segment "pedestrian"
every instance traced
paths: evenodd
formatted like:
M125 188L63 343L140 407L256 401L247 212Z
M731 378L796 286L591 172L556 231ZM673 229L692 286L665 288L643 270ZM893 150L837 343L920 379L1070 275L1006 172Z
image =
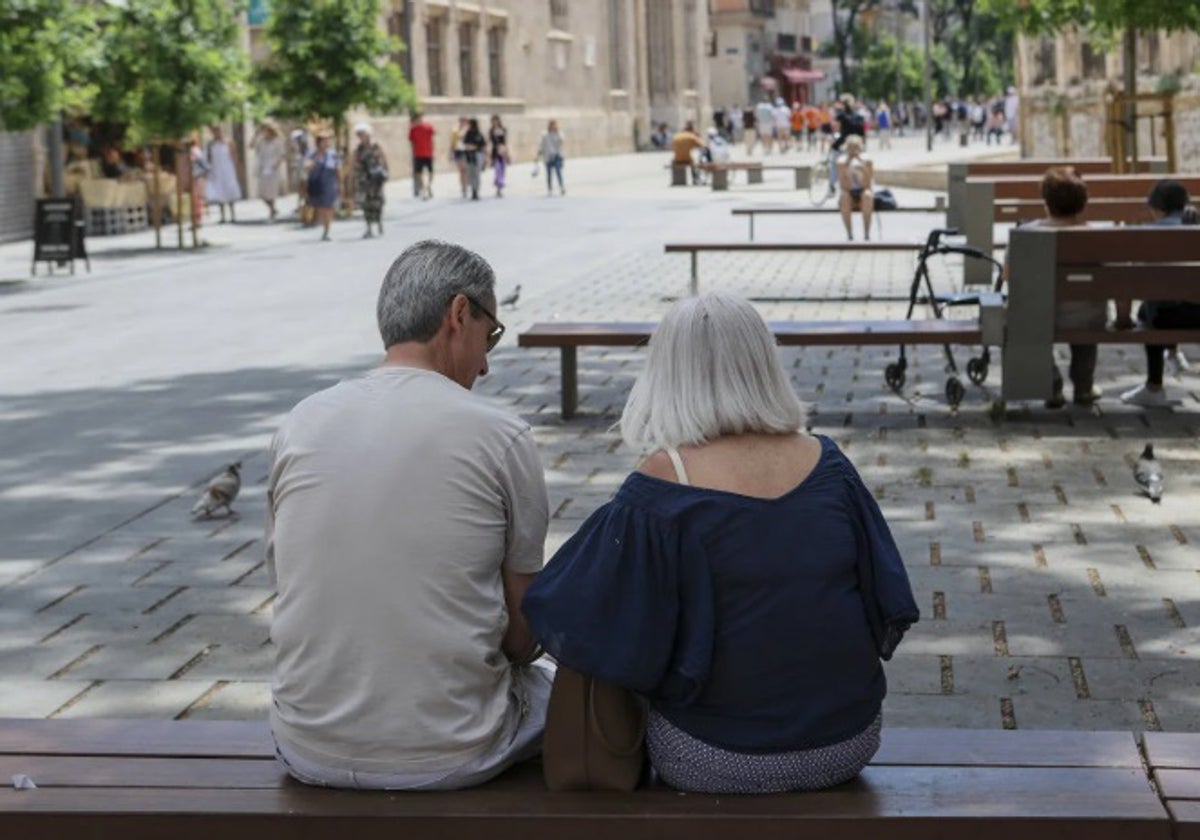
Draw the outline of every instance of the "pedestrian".
M791 124L791 139L793 147L798 151L801 151L805 128L805 116L799 101L793 102L790 116Z
M540 136L536 157L545 165L547 186L547 197L552 195L553 176L557 176L560 194L565 195L562 172L564 159L563 157L564 139L558 128L557 120L550 120L546 131Z
M494 183L497 198L503 197L503 192L506 186L506 174L509 161L508 156L507 130L503 124L501 117L497 114L492 116L488 139L490 144L490 162L494 175Z
M276 201L281 191L283 176L283 168L287 153L284 142L275 125L269 121L261 123L253 145L255 156L255 168L257 175L257 189L259 197L267 205L269 212L269 221L274 222L277 216Z
M449 145L451 160L458 172L462 197L467 198L469 186L466 162L466 151L463 139L469 124L468 117L460 117L456 126L451 132Z
M332 147L332 139L328 131L319 131L316 141L316 147L308 159L307 188L308 203L315 209L316 222L320 224L323 231L321 241L330 241L330 229L334 212L339 200L340 188L339 184L341 167L338 154Z
M755 121L757 137L763 148L764 156L769 155L773 144L774 136L775 113L773 104L768 96L764 95L762 99L755 107Z
M863 138L859 135L850 135L845 138L845 153L840 156L836 164L837 182L840 188L839 208L847 232L848 240L853 241L852 216L853 211L858 210L863 218L864 240L870 240L870 228L873 210L874 192L873 186L874 164L863 152Z
M741 142L743 134L743 112L740 106L736 104L729 109L727 116L727 121L729 128L729 141L731 145Z
M235 222L234 206L243 196L237 174L235 154L232 147L225 140L220 126L211 126L212 139L208 145L207 158L210 169L205 186L205 195L208 202L217 205L220 211L220 223L224 224L226 220L225 207L229 207L229 222Z
M382 147L373 140L371 126L366 123L358 123L354 129L358 142L354 155L356 190L363 211L366 228L363 238L372 238L372 224L377 227L378 233L382 235L382 213L385 202L384 190L389 175L388 164Z
M420 111L414 111L411 116L408 136L412 151L413 196L425 200L432 198L432 187L435 129L433 125L425 121Z
M985 139L985 132L987 121L988 110L980 97L976 97L970 106L970 113L971 133L972 139L980 140Z
M892 114L887 101L882 101L879 105L876 115L876 123L879 136L881 150L891 148L892 124Z
M705 142L696 132L692 121L687 121L684 128L673 136L672 141L673 157L672 166L678 168L686 167L690 170L692 185L698 185L703 182L692 152L706 148Z
M747 106L743 111L743 130L747 156L752 154L758 137L757 130L758 128L757 123L756 106Z
M481 173L486 163L487 149L487 138L482 134L477 118L469 118L467 124L467 128L462 137L468 184L471 200L479 201L479 192L481 184Z
M288 171L292 189L297 193L297 207L296 212L300 222L306 226L311 225L315 218L315 211L308 202L307 193L307 161L313 141L310 132L304 128L297 128L289 135L288 158Z
M197 131L189 136L187 154L189 165L190 189L190 207L193 232L198 232L201 226L204 209L204 202L206 191L206 181L210 168Z
M1007 129L1010 134L1010 142L1014 144L1018 142L1018 130L1019 98L1015 86L1009 86L1004 99L1004 110L1006 121Z
M783 97L776 97L773 111L774 119L774 130L773 134L780 154L786 153L790 147L791 121L791 110L787 105Z
M541 654L520 609L521 598L542 567L549 516L543 470L530 425L470 390L489 369L488 355L505 332L496 317L495 272L480 256L456 245L425 240L405 250L386 273L375 309L386 355L381 365L311 396L291 410L271 442L267 472L267 568L277 594L269 633L275 649L269 724L283 767L300 782L335 788L449 790L482 784L514 763L538 756L554 670Z

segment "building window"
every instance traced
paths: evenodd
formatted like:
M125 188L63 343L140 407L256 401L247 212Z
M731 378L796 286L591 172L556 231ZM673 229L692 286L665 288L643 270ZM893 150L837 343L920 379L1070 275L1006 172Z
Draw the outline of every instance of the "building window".
M1056 44L1053 38L1043 37L1038 40L1035 58L1035 69L1033 82L1034 86L1046 84L1056 84L1057 80L1056 57Z
M795 53L797 45L797 39L795 34L778 33L777 38L777 44L776 48L778 52Z
M461 82L461 91L463 96L475 96L475 72L474 55L475 23L465 22L458 26L459 69Z
M443 68L443 38L444 22L439 16L428 19L425 26L426 46L426 59L429 82L429 96L445 96Z
M386 21L387 27L387 34L391 37L401 40L405 46L403 50L391 53L390 60L404 71L406 76L411 80L411 66L408 60L409 52L408 45L405 41L405 23L403 11L394 10L388 16Z
M498 26L494 26L488 29L487 37L488 66L490 90L490 95L494 97L500 97L504 95L503 59L503 50L505 35L505 28Z
M566 30L569 26L569 17L568 0L549 0L550 17L551 27L555 29Z
M800 48L802 53L813 53L813 43L812 36L808 35L803 35L800 40Z
M624 47L626 40L624 30L625 16L623 0L609 0L609 47L610 85L612 89L625 89Z
M1085 41L1082 46L1082 71L1084 79L1103 79L1107 77L1106 56L1104 51L1096 48L1089 42Z

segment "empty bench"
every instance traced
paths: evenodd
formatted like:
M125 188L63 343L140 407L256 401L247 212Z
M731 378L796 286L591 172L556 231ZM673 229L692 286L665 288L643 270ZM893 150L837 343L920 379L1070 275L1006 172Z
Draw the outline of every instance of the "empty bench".
M731 214L735 216L747 216L749 224L749 239L752 243L755 238L755 216L802 216L812 214L840 214L840 208L834 205L826 207L741 207L732 209ZM942 213L945 207L941 204L934 205L913 207L900 207L889 210L874 210L874 215L900 213Z
M1016 228L1010 237L1008 297L1000 328L1003 333L1002 400L1047 399L1052 395L1053 343L1098 344L1149 344L1166 345L1200 341L1200 329L1067 329L1056 327L1054 313L1059 303L1141 299L1200 303L1200 226L1196 227L1149 227L1122 229L1082 229Z
M712 191L727 191L729 187L729 177L732 172L742 171L747 174L747 184L761 184L763 180L763 164L756 162L743 162L726 161L722 162L708 162L696 164L696 168L710 174Z
M832 836L918 839L960 837L1046 839L1078 836L1090 840L1170 840L1172 827L1168 812L1150 786L1135 737L1128 732L1058 732L884 728L881 749L858 779L826 791L756 797L683 794L657 786L629 793L547 792L537 762L526 763L475 789L453 792L359 792L307 787L288 778L276 762L265 722L54 720L0 720L0 759L6 780L14 772L31 777L36 790L0 789L0 837L39 840L246 840L279 837L307 840L393 840L400 838L643 840L686 840L747 836L768 840L824 840Z
M831 346L981 344L981 331L978 321L962 319L956 320L920 319L916 320L772 321L768 325L780 346ZM574 417L578 407L578 347L637 347L647 344L657 324L650 322L609 323L605 322L588 323L550 322L535 324L518 336L518 346L530 348L559 348L561 355L561 413L564 420Z

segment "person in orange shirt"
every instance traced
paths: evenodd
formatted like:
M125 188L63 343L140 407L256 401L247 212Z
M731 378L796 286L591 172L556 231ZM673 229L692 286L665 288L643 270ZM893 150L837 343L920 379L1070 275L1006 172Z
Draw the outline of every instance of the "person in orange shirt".
M820 107L820 122L819 126L820 134L820 155L825 156L827 145L833 140L833 116L832 111L827 102Z
M672 166L677 167L686 166L690 169L693 186L702 183L699 172L695 164L692 153L696 150L705 148L705 141L696 133L692 122L688 120L683 130L675 134L672 140L673 157Z
M804 135L806 123L803 111L799 102L795 101L792 105L791 120L791 134L793 147L798 151Z
M817 138L821 124L821 113L820 109L811 104L806 104L802 109L806 131L806 148L811 151L816 144Z

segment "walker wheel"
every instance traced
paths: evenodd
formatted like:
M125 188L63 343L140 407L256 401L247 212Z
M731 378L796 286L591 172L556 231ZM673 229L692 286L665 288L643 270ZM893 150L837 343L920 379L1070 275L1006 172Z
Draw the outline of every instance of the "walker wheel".
M896 392L900 392L904 385L906 380L905 366L900 363L893 362L888 364L885 368L884 374L887 385Z
M957 377L952 376L947 379L945 387L945 394L947 401L952 408L957 408L961 402L965 394L965 389L961 382Z
M969 359L966 366L966 373L971 382L977 385L981 385L986 381L989 370L989 366L987 362L980 357Z

